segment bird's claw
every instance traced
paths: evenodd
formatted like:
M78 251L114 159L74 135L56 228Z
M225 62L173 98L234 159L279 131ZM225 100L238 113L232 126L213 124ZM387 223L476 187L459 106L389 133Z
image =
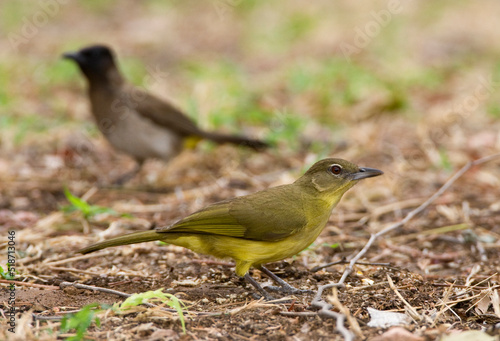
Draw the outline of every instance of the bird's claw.
M289 294L303 294L314 293L314 291L305 289L299 289L295 288L292 286L285 287L271 286L266 286L266 290L267 289L274 292L279 292Z
M262 298L264 298L265 301L272 301L277 299L270 294L262 295L256 293L252 293L251 295L254 299L258 300Z

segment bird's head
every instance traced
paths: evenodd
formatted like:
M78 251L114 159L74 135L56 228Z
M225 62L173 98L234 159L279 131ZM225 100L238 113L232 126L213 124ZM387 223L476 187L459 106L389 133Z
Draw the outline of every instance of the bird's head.
M109 47L102 45L94 45L78 50L80 51L64 53L62 58L70 59L76 62L85 76L91 81L93 80L104 79L109 76L110 73L117 73L113 52Z
M384 173L377 169L365 167L360 167L346 160L334 158L329 158L317 162L301 177L295 183L318 192L327 198L338 201L346 191L355 185L359 180L371 177L382 175Z

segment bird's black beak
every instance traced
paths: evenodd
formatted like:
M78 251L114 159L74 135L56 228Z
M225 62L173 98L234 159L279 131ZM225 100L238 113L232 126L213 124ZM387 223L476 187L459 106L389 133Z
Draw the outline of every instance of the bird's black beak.
M359 180L372 177L378 176L383 174L383 171L377 169L365 167L359 168L358 172L353 174L352 176L352 180Z
M62 55L63 58L68 59L74 60L75 62L79 63L82 61L82 57L80 53L78 52L67 52Z

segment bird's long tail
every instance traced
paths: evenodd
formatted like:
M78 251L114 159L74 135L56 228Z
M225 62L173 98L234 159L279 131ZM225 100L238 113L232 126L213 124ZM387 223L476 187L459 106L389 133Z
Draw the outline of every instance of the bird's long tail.
M153 241L162 239L162 234L153 230L148 231L144 231L136 232L128 234L107 240L91 245L78 251L78 253L86 254L100 250L106 248L115 246L132 244L150 241Z
M221 144L226 143L230 143L245 146L257 150L261 150L269 147L269 144L263 141L257 139L253 139L242 136L228 135L210 132L203 132L203 137L217 143Z

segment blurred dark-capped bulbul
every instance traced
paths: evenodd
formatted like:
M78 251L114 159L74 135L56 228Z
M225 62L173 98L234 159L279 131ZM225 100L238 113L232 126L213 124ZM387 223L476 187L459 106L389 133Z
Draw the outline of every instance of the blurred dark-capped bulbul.
M121 177L117 182L123 183L132 178L141 168L146 159L155 158L167 161L171 159L181 152L187 140L196 142L202 139L206 139L219 144L230 143L245 146L258 150L268 147L266 142L241 136L236 136L204 131L197 127L195 123L181 111L171 104L152 95L128 83L122 76L117 68L112 50L108 47L100 45L95 45L70 53L66 53L62 56L75 61L88 81L88 92L90 100L92 113L100 130L113 147L133 157L138 163L136 168L131 172Z

